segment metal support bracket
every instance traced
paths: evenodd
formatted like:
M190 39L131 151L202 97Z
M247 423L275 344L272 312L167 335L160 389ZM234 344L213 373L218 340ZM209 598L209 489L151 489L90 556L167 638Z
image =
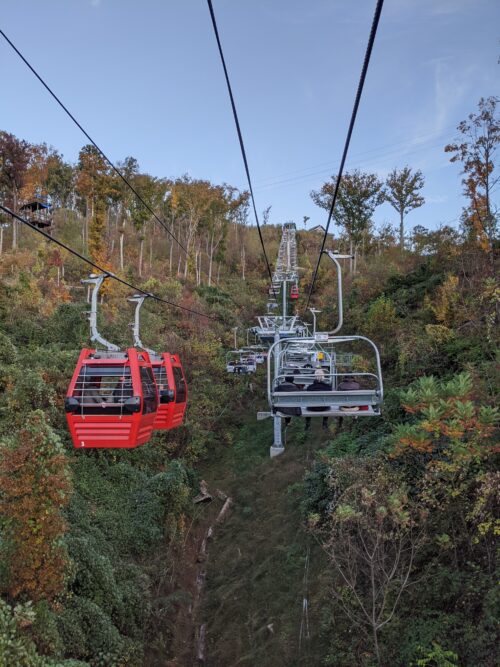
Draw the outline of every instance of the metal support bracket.
M91 300L91 309L89 312L88 318L90 323L90 330L91 334L90 338L92 342L97 342L104 346L109 351L119 351L120 347L108 341L98 332L97 325L97 312L98 294L101 286L104 281L114 274L107 273L98 275L94 274L90 274L89 278L81 281L84 284L88 284L93 285Z
M340 331L343 325L343 302L342 279L342 274L341 267L338 261L340 259L351 259L353 256L346 254L339 254L329 250L325 250L324 252L332 261L335 264L337 271L338 305L339 314L338 323L335 329L327 333L332 335Z
M145 300L151 296L150 294L136 294L131 297L127 300L136 304L135 312L134 321L131 325L133 332L133 336L134 346L143 349L149 353L149 354L156 355L156 352L153 350L145 347L142 342L140 336L140 310Z

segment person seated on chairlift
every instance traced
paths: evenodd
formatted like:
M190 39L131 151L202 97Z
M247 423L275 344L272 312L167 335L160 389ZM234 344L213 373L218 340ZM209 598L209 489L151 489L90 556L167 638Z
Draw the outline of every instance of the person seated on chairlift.
M131 379L121 376L118 383L113 391L111 401L115 403L124 403L126 399L133 396Z
M276 387L276 391L281 392L293 392L300 391L299 387L294 383L294 376L286 376L283 382ZM284 407L279 409L280 412L288 416L284 418L286 427L290 424L292 416L301 416L301 408L297 407Z
M320 367L316 369L314 376L314 381L307 387L306 391L317 392L331 391L332 387L325 380L325 371ZM329 410L329 406L313 406L308 408L309 411L314 412L323 412ZM328 417L323 417L322 426L325 431L328 427ZM306 430L310 428L311 418L307 416L305 426Z
M99 404L107 402L107 397L103 396L100 392L100 378L95 378L90 381L89 386L82 394L81 403L85 405L86 404L90 404L92 403Z
M344 376L343 380L338 384L338 390L343 391L355 391L361 388L360 384L352 377ZM358 411L360 407L356 406L345 405L340 407L341 411L349 412ZM343 417L339 417L339 431L342 425Z
M352 377L344 376L343 380L338 384L338 390L343 391L351 391L358 390L361 388L359 383Z

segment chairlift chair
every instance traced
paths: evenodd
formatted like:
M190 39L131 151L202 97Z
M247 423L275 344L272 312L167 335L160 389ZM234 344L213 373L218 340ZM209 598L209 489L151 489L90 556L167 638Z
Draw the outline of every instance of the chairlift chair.
M367 337L356 335L337 335L343 324L342 276L339 261L351 256L325 251L336 267L338 294L338 324L332 332L316 332L316 309L311 309L313 316L313 337L278 339L270 346L268 357L268 373L267 388L270 411L259 413L258 419L274 416L287 418L292 408L297 417L342 417L347 416L364 417L380 415L383 398L383 381L378 347ZM373 371L367 372L365 362L356 370L359 348L371 351ZM291 378L297 390L290 391Z
M383 396L383 387L379 351L371 340L362 336L328 336L326 340L318 341L315 337L302 341L310 347L309 354L324 355L320 361L316 361L314 367L303 365L294 369L290 364L290 352L289 347L294 344L290 340L278 341L270 347L268 358L268 397L271 413L277 416L287 417L280 410L284 408L299 408L301 417L379 416ZM339 363L344 359L336 350L344 345L365 343L372 350L375 360L375 372L368 372L354 369L342 370L343 364ZM293 381L299 390L292 392L278 390L288 376L293 376ZM315 380L315 374L320 376L325 388L319 391L308 390ZM347 380L354 380L358 388L347 390L342 388L342 384L348 384ZM347 356L352 361L353 357Z
M274 342L276 333L282 338L294 338L307 336L308 331L307 326L296 316L284 316L267 315L257 317L258 322L258 326L253 327L251 330L263 344L270 344Z
M226 354L226 372L234 374L251 374L256 372L257 364L255 355L245 350L232 350Z
M252 345L247 349L255 356L255 360L258 365L265 363L267 356L267 351L265 347L256 345Z

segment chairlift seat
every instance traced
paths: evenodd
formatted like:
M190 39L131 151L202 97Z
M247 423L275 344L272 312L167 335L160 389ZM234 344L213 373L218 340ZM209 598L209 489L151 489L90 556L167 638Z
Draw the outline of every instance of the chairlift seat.
M350 391L341 391L333 390L312 392L308 391L288 392L281 392L273 391L272 400L275 412L279 416L280 408L301 407L302 417L349 416L373 416L380 415L380 404L381 400L380 393L376 390L363 389ZM320 411L316 408L327 408Z

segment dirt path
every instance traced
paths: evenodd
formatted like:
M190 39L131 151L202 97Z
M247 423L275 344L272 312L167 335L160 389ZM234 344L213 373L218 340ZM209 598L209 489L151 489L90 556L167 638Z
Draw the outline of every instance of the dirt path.
M294 665L317 666L314 650L319 629L316 609L309 603L309 626L312 640L306 641L303 613L304 573L309 543L310 559L311 598L315 590L314 574L323 557L303 531L300 509L301 483L310 462L303 440L303 426L297 424L290 434L286 454L273 460L269 459L269 425L252 423L242 428L233 450L223 451L219 460L209 462L199 470L215 500L197 506L195 519L187 534L184 545L176 552L176 564L170 590L181 594L175 612L170 660L158 658L148 664L160 667L229 667L240 665L251 667L290 667ZM313 427L310 435L309 450L325 441L324 434ZM304 627L302 640L299 641L301 622ZM226 495L217 496L217 488Z

